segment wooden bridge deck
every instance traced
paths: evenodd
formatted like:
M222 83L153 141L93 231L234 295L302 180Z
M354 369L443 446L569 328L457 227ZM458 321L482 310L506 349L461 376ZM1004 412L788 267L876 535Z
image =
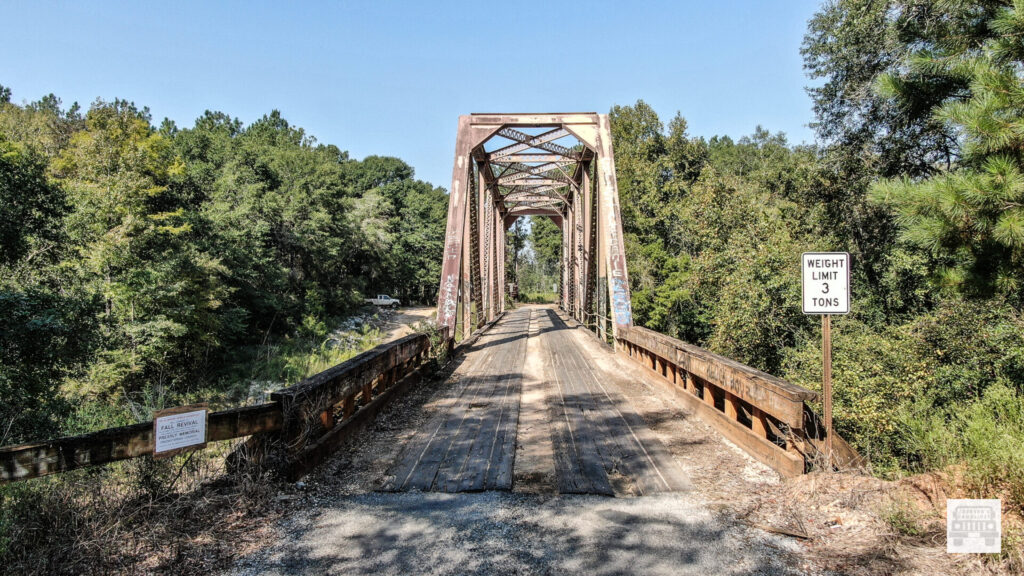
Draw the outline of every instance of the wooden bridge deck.
M454 376L458 379L435 416L419 430L402 451L382 489L388 491L414 490L452 492L514 489L517 483L537 484L536 479L553 478L550 488L562 493L639 494L689 490L689 480L625 398L616 389L615 381L620 375L606 373L590 356L610 352L586 345L580 330L569 327L552 308L531 307L511 311L470 348Z

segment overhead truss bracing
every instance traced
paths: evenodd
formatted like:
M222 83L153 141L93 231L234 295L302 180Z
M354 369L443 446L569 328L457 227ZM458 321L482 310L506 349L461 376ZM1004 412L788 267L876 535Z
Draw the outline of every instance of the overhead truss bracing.
M438 324L454 336L460 326L464 335L494 318L505 309L505 232L516 218L527 215L550 217L562 230L560 305L580 322L593 327L605 338L632 324L628 275L626 268L610 129L607 115L588 113L563 114L476 114L460 116L438 303Z

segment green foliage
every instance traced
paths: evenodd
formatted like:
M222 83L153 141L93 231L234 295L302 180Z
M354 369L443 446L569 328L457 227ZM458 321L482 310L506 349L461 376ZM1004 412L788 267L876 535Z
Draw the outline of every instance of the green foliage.
M1021 150L1024 140L1020 110L1024 109L1024 83L1018 74L1024 58L1019 39L1024 32L1024 19L1014 6L1001 7L996 3L952 3L940 14L929 15L930 26L920 26L907 32L916 49L905 56L902 66L879 78L877 91L901 109L923 109L939 122L962 135L961 158L951 167L921 181L904 176L880 182L872 189L872 197L897 211L904 240L929 252L941 262L934 275L941 288L984 296L994 292L1019 298L1024 284L1024 181ZM956 86L929 97L922 97L922 86Z
M871 459L877 472L889 474L902 470L932 470L954 462L958 454L951 449L963 437L962 430L946 427L948 415L964 410L994 386L1006 384L1024 393L1024 321L1011 308L995 303L982 304L960 300L943 301L936 310L901 324L871 327L854 316L835 319L833 338L834 415L839 432ZM814 339L787 351L783 376L792 382L820 391L821 373L820 341Z
M0 329L0 396L4 399L0 406L0 446L47 437L59 431L64 418L70 413L70 402L59 393L63 375L81 362L89 345L91 326L87 315L88 309L79 298L63 296L40 282L18 287L8 280L0 279L0 318L5 319Z
M56 250L62 239L62 219L69 209L63 190L47 181L45 173L45 160L21 145L6 140L0 132L0 248L0 265L10 265L23 259L38 261L46 252Z
M559 299L559 296L557 292L526 292L520 294L519 301L523 303L544 304L551 304L558 303Z
M813 100L816 122L812 124L822 141L830 145L830 163L838 170L854 178L854 194L863 194L865 183L876 174L887 177L903 174L918 176L931 173L935 166L952 162L956 156L955 134L928 114L928 103L937 101L960 88L956 82L914 83L920 97L915 106L902 106L872 90L880 77L900 66L911 48L907 35L912 30L933 27L940 4L961 4L926 2L915 0L830 0L810 20L801 51L809 77L823 81L808 90Z
M509 263L506 268L506 282L516 284L520 283L520 270L527 265L527 261L530 255L526 249L529 235L529 227L525 218L521 217L514 221L505 234L505 261Z
M900 535L913 538L923 536L925 532L921 525L913 508L913 504L905 501L900 501L893 504L884 516L885 521Z
M1001 494L1008 507L1024 510L1024 411L1024 397L1019 390L1000 382L989 386L981 397L972 401L946 406L925 399L918 402L904 416L903 421L906 446L909 452L918 457L907 469L915 471L940 468L964 462L963 475L966 489L972 497L990 497Z
M887 138L904 138L903 143L879 140L877 149L865 156L863 142L857 153L839 136L827 150L788 146L784 137L759 128L754 135L736 141L721 136L707 141L707 160L696 179L666 178L662 127L655 114L641 102L634 107L613 108L613 128L635 322L689 341L818 391L822 377L819 321L800 312L799 257L803 251L846 250L853 254L853 314L834 320L833 343L834 414L837 430L871 461L877 474L892 475L965 463L974 486L1007 491L1019 503L1018 460L1024 428L1016 419L994 412L996 396L1005 406L1016 406L1024 389L1024 326L1016 296L963 301L931 280L943 257L917 243L900 241L897 232L906 217L869 201L867 188L880 172L891 171L920 180L920 165L904 152L929 145L918 137L935 125L888 133ZM1015 191L1016 175L1003 162L992 183ZM965 237L981 229L976 223L953 233ZM958 210L956 203L933 203L939 210ZM825 11L851 7L849 2L828 5ZM883 116L877 116L871 130L881 130ZM877 154L889 154L883 167ZM870 105L889 106L880 98ZM908 126L919 120L899 119Z
M562 239L561 230L549 217L527 217L529 224L522 227L525 238L517 259L519 302L558 302L557 290L551 298L552 286L557 286L561 280L560 265L561 261Z
M156 129L147 110L125 101L96 101L83 116L76 104L65 110L54 95L24 106L12 104L5 88L0 99L0 313L4 320L0 335L0 444L123 424L147 418L152 409L218 395L244 381L290 382L339 362L380 339L377 331L361 333L346 347L327 342L328 319L350 314L364 293L386 291L408 302L431 300L438 284L447 202L445 191L413 179L413 169L397 158L373 157L357 162L335 146L319 144L275 111L248 126L224 113L207 112L189 129L165 121Z

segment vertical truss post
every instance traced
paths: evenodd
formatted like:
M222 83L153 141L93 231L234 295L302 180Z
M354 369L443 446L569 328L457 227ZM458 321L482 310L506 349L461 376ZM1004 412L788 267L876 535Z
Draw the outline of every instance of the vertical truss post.
M497 292L498 286L497 278L498 240L499 238L495 224L497 210L495 204L495 192L493 188L488 191L488 231L489 239L488 243L489 249L488 272L489 291L488 294L488 317L490 322L495 319L497 311L497 300L501 294Z
M505 215L500 206L497 205L495 222L498 235L498 256L496 259L497 268L496 275L496 280L498 284L496 295L498 299L497 306L497 310L499 314L504 312L506 307L506 258L505 241L506 243L506 229L504 223Z
M474 325L478 327L483 325L483 319L482 296L483 292L481 268L482 264L480 234L480 222L479 213L481 204L480 199L482 187L478 185L478 179L483 180L482 170L477 169L476 176L471 164L469 179L471 183L470 205L468 211L470 220L469 227L469 235L471 239L471 256L470 260L471 276L471 298L475 306L473 311L477 317Z
M578 207L576 211L578 215L577 260L578 275L576 317L578 321L584 324L588 323L586 316L587 311L588 291L587 281L589 268L590 230L591 200L590 189L589 164L583 164L581 172L581 185L576 195Z
M482 309L481 314L481 322L487 322L491 320L492 311L491 307L492 297L492 286L490 270L492 259L491 239L492 235L491 202L490 191L483 178L482 169L481 172L480 199L480 228L482 257L481 262L481 285L482 289L481 298Z
M449 207L438 302L437 321L439 327L447 328L449 337L454 337L457 320L464 233L468 187L467 179L471 148L470 141L469 116L460 116L456 144L455 159L453 171L452 185L449 195Z
M563 213L561 219L561 252L560 285L559 289L560 295L559 303L560 307L563 311L569 311L570 303L569 285L571 281L570 276L571 247L570 215L572 210L567 208Z
M596 281L595 286L596 290L597 316L597 329L599 337L607 342L608 336L607 320L608 316L608 267L609 263L607 237L607 221L604 217L606 208L602 202L595 202L595 221L597 225L596 238ZM598 191L598 201L601 195Z
M626 263L620 211L609 117L601 113L598 117L598 161L597 165L598 191L601 210L600 215L603 233L601 239L606 248L604 256L607 267L608 293L611 299L611 310L613 314L613 335L618 335L620 330L627 329L632 326L631 298Z
M462 276L461 280L462 334L463 341L469 338L472 331L472 310L471 303L473 296L473 289L471 280L473 263L472 250L471 214L472 210L471 200L473 192L471 188L467 197L467 208L464 212L463 237L463 254L461 270ZM472 182L471 169L466 181Z

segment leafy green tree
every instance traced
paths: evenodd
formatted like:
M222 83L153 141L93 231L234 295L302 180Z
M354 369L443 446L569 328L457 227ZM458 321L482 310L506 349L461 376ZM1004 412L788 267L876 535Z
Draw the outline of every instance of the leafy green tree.
M549 217L530 217L529 243L536 256L538 263L545 269L557 268L562 256L562 231Z
M890 209L868 201L868 189L878 177L923 177L958 160L957 134L928 114L928 102L938 102L945 94L958 89L958 85L947 81L919 84L920 105L904 108L873 89L880 77L901 66L913 45L908 31L924 26L937 3L925 0L833 0L824 4L810 21L801 52L809 77L823 82L808 89L813 102L816 119L813 126L823 146L819 182L808 201L818 203L824 211L821 227L836 231L839 246L851 252L858 265L854 271L863 294L880 305L899 303L907 306L884 309L886 315L912 315L923 311L921 299L915 297L923 277L912 283L903 283L910 293L891 293L892 283L884 280L898 231Z
M519 271L520 280L519 293L524 296L529 293L550 293L553 286L558 286L561 280L562 234L561 229L547 216L530 216L526 241L526 247L523 251L523 256Z
M92 329L88 320L91 301L65 279L56 265L67 253L62 219L69 209L62 189L47 181L45 159L24 145L11 142L0 131L0 319L0 399L0 445L31 440L57 433L70 408L69 400L59 392L64 379L78 367L90 350Z
M63 239L63 217L69 210L63 190L47 181L45 160L27 150L24 146L7 141L4 134L0 131L0 247L0 265L9 265L23 259L34 260L48 252L56 254Z
M866 170L868 175L894 176L900 174L924 175L933 172L937 165L948 165L957 159L956 134L929 114L928 102L936 103L960 86L955 82L921 83L916 86L920 96L920 106L904 107L878 94L873 88L880 77L900 66L912 48L911 30L927 26L940 5L971 4L914 0L829 0L810 21L801 51L807 72L812 79L822 79L823 83L808 89L813 102L816 121L813 125L822 141L833 148L836 154L834 164L848 173Z
M91 372L92 391L117 395L151 386L166 386L187 376L201 361L209 347L216 345L217 309L225 293L218 279L222 269L218 260L197 249L194 241L194 217L175 192L170 180L183 168L168 139L151 129L148 113L125 101L96 102L86 116L84 129L74 133L67 147L54 162L54 171L74 207L67 220L70 239L79 249L74 268L89 288L102 297L104 303L100 318L103 349Z
M506 233L505 237L506 241L506 262L510 262L506 269L507 282L514 284L519 284L520 280L520 269L526 265L527 254L524 249L527 247L528 229L524 217L519 217L512 224Z

